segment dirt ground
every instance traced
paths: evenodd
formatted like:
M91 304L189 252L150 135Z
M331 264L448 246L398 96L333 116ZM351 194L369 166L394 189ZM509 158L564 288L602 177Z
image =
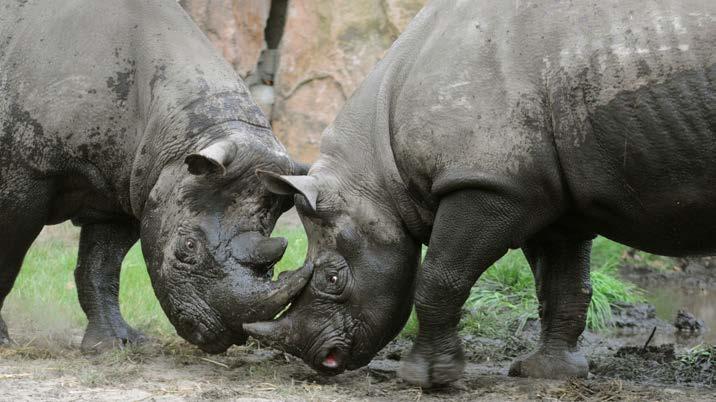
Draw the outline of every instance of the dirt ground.
M464 340L468 364L463 380L447 388L436 390L425 390L403 383L396 375L400 357L410 348L410 341L402 339L390 343L368 367L331 378L320 377L300 361L279 351L263 348L255 343L233 348L223 355L206 355L178 338L155 340L145 345L98 355L84 355L79 352L80 330L38 334L12 326L16 345L0 349L0 401L49 400L73 401L77 400L156 401L205 400L334 400L339 401L362 400L445 400L496 401L509 400L648 401L667 400L716 401L716 348L686 363L679 354L687 344L676 339L671 325L656 318L650 306L625 306L616 316L621 333L603 334L586 333L580 341L590 360L591 375L587 380L554 381L510 378L507 373L511 359L532 349L537 337L537 323L530 322L510 340L495 340L466 336ZM655 326L657 333L649 348L642 348ZM43 236L69 236L51 231ZM626 350L625 345L635 346Z
M716 389L697 385L679 385L648 377L657 361L637 358L627 364L599 337L589 335L585 341L594 353L592 360L601 363L589 380L549 381L511 378L506 376L510 356L523 351L530 346L528 342L517 341L513 343L469 338L466 342L470 361L463 380L451 387L435 391L426 391L406 384L396 378L400 352L406 350L409 344L404 341L392 344L366 368L329 378L319 376L301 362L278 351L261 348L255 344L232 348L227 354L215 356L206 355L179 340L168 343L157 342L141 347L94 356L81 355L75 342L64 343L59 339L25 339L23 334L18 341L27 343L0 350L0 400L114 400L129 401L152 400L163 401L186 400L492 400L670 400L713 401L716 397ZM620 379L631 375L646 376L638 382ZM609 364L617 365L619 369L608 369Z

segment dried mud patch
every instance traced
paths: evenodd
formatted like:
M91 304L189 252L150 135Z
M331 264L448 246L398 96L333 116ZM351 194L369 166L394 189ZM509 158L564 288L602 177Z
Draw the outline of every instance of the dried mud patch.
M606 377L638 382L683 385L703 387L716 387L716 346L702 345L677 355L673 343L659 346L639 347L622 347L612 356L600 356L592 359L590 363L590 371L597 377Z

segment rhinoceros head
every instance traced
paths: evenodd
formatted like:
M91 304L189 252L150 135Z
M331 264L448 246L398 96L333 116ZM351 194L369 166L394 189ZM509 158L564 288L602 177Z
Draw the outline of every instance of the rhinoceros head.
M308 176L280 176L270 173L259 173L266 186L279 194L296 194L296 205L308 235L309 247L304 269L313 269L311 281L286 312L278 320L245 324L244 328L251 335L298 356L315 369L329 375L363 366L402 329L410 313L415 272L419 262L419 246L410 236L394 213L371 201L370 192L357 193L318 167Z
M300 171L300 167L289 159L270 133L249 133L231 134L212 139L177 163L164 166L146 204L142 218L142 246L155 292L166 314L181 336L208 352L222 352L233 344L242 344L246 338L241 323L273 318L303 287L310 277L310 268L280 277L278 281L271 281L273 265L283 256L287 243L285 239L269 237L279 215L292 206L293 200L289 197L273 194L264 187L255 174L257 167L279 172Z

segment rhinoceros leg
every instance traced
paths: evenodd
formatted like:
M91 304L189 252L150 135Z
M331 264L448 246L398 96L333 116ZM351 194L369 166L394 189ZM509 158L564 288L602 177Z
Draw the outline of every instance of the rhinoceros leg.
M35 224L33 228L26 227L21 229L16 226L14 231L12 224L5 225L8 221L4 215L0 212L0 226L6 228L0 236L0 241L2 245L0 248L0 309L1 311L5 299L13 287L16 278L19 272L25 255L34 238L38 235L43 226L42 224ZM0 346L11 343L7 326L0 314Z
M441 200L434 223L428 251L422 267L419 271L416 285L415 302L419 323L419 333L411 351L403 361L399 374L405 381L425 387L447 384L460 378L464 367L464 357L457 331L462 307L468 296L471 288L482 273L505 253L512 244L531 230L541 220L527 213L521 204L496 195L473 191L461 191L450 194ZM533 214L538 217L543 214Z
M560 234L540 234L540 241L529 241L523 250L534 273L540 307L539 312L541 323L541 340L538 350L529 355L517 359L510 368L509 375L514 376L544 378L588 377L588 363L585 357L578 349L578 339L585 327L587 312L591 298L590 269L590 260L591 240L585 240Z
M116 347L122 347L125 343L142 341L145 337L127 324L121 315L118 298L121 264L126 254L139 237L137 229L133 225L124 223L84 224L81 229L79 253L75 276L80 304L88 318L88 324L81 346L84 351L96 351Z
M20 172L8 170L0 171L0 227L3 227L0 231L0 311L6 298L11 290L22 265L23 260L26 253L33 241L41 231L46 221L49 209L51 185L45 182L32 180ZM0 315L0 345L9 344L10 340L7 327L2 317Z

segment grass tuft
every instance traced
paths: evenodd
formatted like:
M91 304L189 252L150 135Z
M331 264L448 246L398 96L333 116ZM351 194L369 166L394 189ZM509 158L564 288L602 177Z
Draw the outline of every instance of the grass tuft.
M492 337L503 337L520 330L527 320L537 318L538 307L533 276L528 264L520 251L510 251L507 255L486 271L473 289L466 303L466 313L462 330L478 335ZM620 303L631 303L643 301L643 295L636 286L619 278L617 270L620 259L626 247L600 237L595 239L593 247L591 280L593 294L587 317L587 327L593 330L601 330L610 326L612 319L612 307Z

